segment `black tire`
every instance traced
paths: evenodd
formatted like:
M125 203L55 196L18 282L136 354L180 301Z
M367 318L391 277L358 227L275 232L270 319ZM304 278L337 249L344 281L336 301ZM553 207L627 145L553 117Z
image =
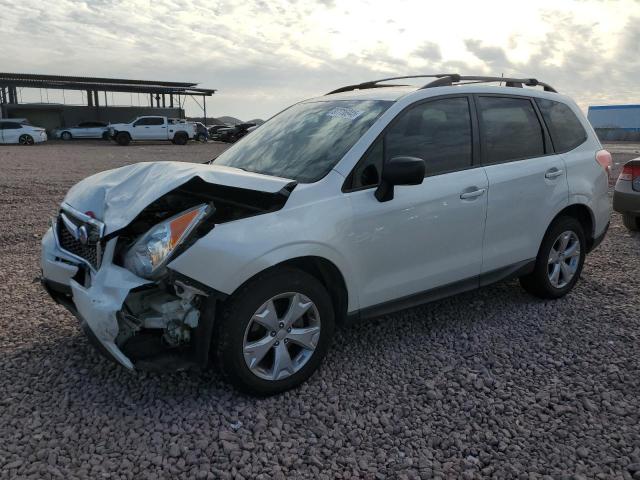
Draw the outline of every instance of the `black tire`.
M223 304L218 314L216 324L217 362L224 377L240 391L257 396L267 396L286 391L299 385L309 378L318 368L327 352L333 336L334 326L334 313L331 298L321 283L314 277L302 271L287 267L272 270L260 275L246 283ZM243 350L245 334L255 312L272 297L289 292L302 293L316 305L320 321L320 336L312 354L299 370L285 378L277 380L269 380L262 378L251 371L244 359Z
M630 231L640 231L640 217L634 215L629 213L623 213L623 223L626 228Z
M107 131L102 134L102 139L105 140L109 140L110 138L109 132Z
M118 144L118 145L125 146L129 145L131 138L129 134L125 132L120 132L116 134L115 139Z
M67 141L71 140L72 139L72 135L70 132L66 131L61 133L61 139Z
M186 145L188 141L188 136L186 133L182 132L178 132L174 135L173 142L174 143L178 145Z
M32 136L27 134L24 134L20 136L18 140L19 144L24 145L33 145L35 142Z
M584 232L582 226L579 221L572 217L567 217L563 216L558 218L550 225L541 244L536 260L534 270L531 274L520 277L520 283L525 290L535 296L545 299L556 299L564 296L574 287L580 276L583 266L586 253L586 241ZM549 275L549 271L550 265L549 260L552 248L560 235L565 232L573 232L576 236L579 242L580 253L578 257L577 267L570 281L563 286L557 287L552 284Z

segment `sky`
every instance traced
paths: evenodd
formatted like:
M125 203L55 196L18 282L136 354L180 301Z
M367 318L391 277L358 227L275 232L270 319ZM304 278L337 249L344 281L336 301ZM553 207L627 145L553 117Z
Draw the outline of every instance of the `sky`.
M348 0L96 0L92 1L60 0L53 2L30 0L0 0L0 71L198 82L201 87L219 89L207 102L207 116L231 115L242 119L267 118L296 101L320 95L344 85L395 75L450 73L534 77L573 97L582 108L595 104L640 103L640 1L541 0L508 2L504 1ZM49 101L61 101L60 92L24 92L23 101L40 101L39 95L48 93ZM193 101L186 101L187 114L198 115L201 111ZM82 99L68 92L65 101L81 104ZM128 93L125 98L114 98L115 103L131 103Z

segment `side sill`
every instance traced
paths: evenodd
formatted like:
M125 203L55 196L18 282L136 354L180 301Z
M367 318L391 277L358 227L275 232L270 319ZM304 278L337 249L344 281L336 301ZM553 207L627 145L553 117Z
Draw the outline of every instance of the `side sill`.
M535 267L536 259L529 259L515 264L504 267L485 273L480 276L480 286L486 286L498 282L515 278L529 274L533 272Z
M348 325L364 319L368 319L389 314L435 301L469 291L498 282L515 278L531 273L535 266L535 259L531 259L463 280L440 287L365 308L348 314L347 321Z

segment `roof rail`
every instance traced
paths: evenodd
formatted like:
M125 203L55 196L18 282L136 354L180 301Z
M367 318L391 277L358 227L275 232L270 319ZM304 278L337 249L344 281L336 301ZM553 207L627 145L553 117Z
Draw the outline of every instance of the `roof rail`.
M360 90L364 89L388 87L401 86L407 86L405 85L377 85L381 82L396 80L418 78L430 78L455 77L457 74L433 74L429 75L420 75L402 76L385 78L377 80L341 87L326 94L327 95L355 90Z
M456 83L463 82L470 83L480 83L505 82L505 85L509 87L521 88L525 85L531 87L540 86L544 87L544 91L553 92L557 93L557 90L548 84L543 82L541 82L534 78L518 78L504 77L482 76L462 76L456 74L446 77L442 77L423 86L421 89L443 86L450 86Z
M416 75L392 77L346 86L336 89L326 94L327 95L355 90L359 90L375 88L402 86L407 85L384 85L379 83L394 80L421 78L432 78L436 79L420 88L422 89L444 86L451 86L454 84L477 83L504 82L506 86L510 87L521 88L525 85L530 87L541 86L548 92L557 92L554 88L545 83L533 78L524 79L520 78L481 76L462 76L458 74L431 74L429 75Z

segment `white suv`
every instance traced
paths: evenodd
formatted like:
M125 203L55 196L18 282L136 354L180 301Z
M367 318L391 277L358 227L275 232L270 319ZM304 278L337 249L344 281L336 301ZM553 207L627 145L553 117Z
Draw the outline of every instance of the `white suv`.
M586 254L602 240L609 225L610 203L607 195L611 158L574 102L537 80L442 75L421 88L389 86L381 80L342 88L330 94L296 104L276 116L207 165L176 162L140 163L97 174L72 187L64 200L57 220L42 241L43 283L55 300L69 307L104 354L128 368L172 369L208 366L214 359L231 382L244 391L266 396L299 385L316 370L329 347L336 323L380 315L517 276L526 290L541 298L560 298L578 281ZM506 86L487 86L480 83L506 82Z

